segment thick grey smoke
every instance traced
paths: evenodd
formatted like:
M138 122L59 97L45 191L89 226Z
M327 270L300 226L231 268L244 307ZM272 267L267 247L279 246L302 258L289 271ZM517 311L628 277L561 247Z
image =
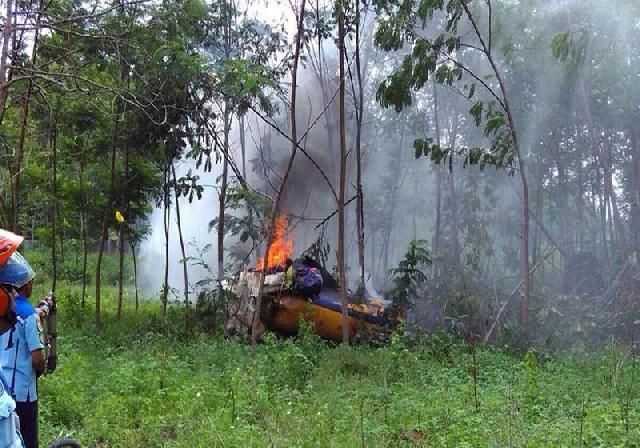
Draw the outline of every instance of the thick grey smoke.
M608 116L600 108L619 115L619 110L635 110L628 104L615 103L639 81L634 38L640 34L637 2L624 0L610 2L569 0L520 2L494 1L492 46L499 65L504 74L527 166L531 190L533 264L557 249L534 276L535 294L544 297L559 293L566 265L576 253L601 254L606 243L598 232L599 207L592 173L598 161L591 142L605 139L600 133L609 124L590 122L584 105L587 100L599 117ZM412 143L417 138L439 138L443 147L485 146L490 142L469 116L470 101L461 94L464 82L452 87L438 86L438 122L436 126L434 87L430 84L414 95L412 106L399 113L379 107L375 98L376 86L399 64L407 48L393 55L377 50L372 43L373 22L369 14L361 48L365 86L365 111L362 140L365 205L366 269L372 273L372 287L388 287L388 270L402 258L411 239L427 239L432 250L436 231L438 190L441 200L440 223L440 251L434 255L432 290L441 298L454 289L464 296L489 297L486 312L491 318L504 297L520 281L521 188L512 170L464 166L460 156L439 167L426 158L414 159ZM283 211L289 216L295 254L301 253L322 234L331 246L330 267L335 263L336 222L334 218L315 228L337 208L332 191L324 177L338 190L338 89L336 48L331 41L323 44L322 70L318 70L318 47L306 48L308 60L300 74L297 112L298 136L309 132L301 143L323 173L299 152L284 197ZM250 183L270 195L289 154L290 143L258 118L249 113L246 130L249 150ZM207 232L207 223L217 215L217 195L214 188L206 188L204 198L191 204L181 200L185 238L201 246L211 242L210 262L214 261L216 234ZM152 216L153 234L143 248L146 276L156 290L161 283L163 236L161 211ZM357 86L356 76L347 78L347 141L349 157L347 200L355 194L355 119L352 92ZM358 269L355 227L355 201L347 207L347 258L351 288L355 287ZM485 58L467 49L457 55L491 87L498 89ZM621 216L628 225L633 210L623 205L627 176L619 162L611 174ZM171 284L177 288L183 282L175 225L171 230ZM575 61L560 60L552 54L552 42L560 33L567 33ZM288 108L281 104L280 113L272 122L288 134ZM627 137L621 130L606 143L625 149ZM456 270L453 258L456 231L463 270ZM201 176L204 183L215 185L220 166L217 172ZM488 15L479 12L479 24L487 30ZM478 86L477 99L490 100L490 95ZM353 65L353 41L347 50ZM443 280L455 279L456 284L442 286ZM582 224L575 224L575 216L583 216ZM444 309L461 304L445 302Z
M176 175L179 179L190 170L201 177L199 183L204 186L204 192L201 200L194 199L191 203L185 197L180 197L181 226L186 248L187 257L200 257L199 250L210 244L211 249L203 253L205 262L214 269L217 250L217 238L215 234L208 231L209 222L218 216L218 194L215 187L217 179L221 172L221 165L214 165L211 173L195 168L195 161L188 159L176 164ZM147 297L157 297L163 285L164 274L165 235L162 208L154 208L150 220L151 234L142 242L139 255L140 263L139 280ZM181 300L184 284L183 269L175 207L172 204L169 234L169 283L171 290L170 299ZM209 275L207 271L191 262L188 262L191 285Z

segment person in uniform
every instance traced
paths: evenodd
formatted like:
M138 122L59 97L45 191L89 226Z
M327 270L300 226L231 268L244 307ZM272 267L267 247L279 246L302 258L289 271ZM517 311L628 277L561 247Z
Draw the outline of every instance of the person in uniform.
M29 264L19 252L14 252L4 266L0 267L0 283L6 290L15 291L15 310L17 321L13 329L0 337L0 362L12 396L16 403L16 412L20 421L20 430L24 443L25 448L38 448L38 422L37 412L38 408L36 380L45 370L44 346L42 339L42 329L36 309L28 302L32 292L34 272Z
M15 412L16 404L11 395L9 384L3 372L2 364L0 361L0 448L25 448L19 430L18 418ZM15 300L15 293L8 288L0 287L0 335L4 335L12 330L17 321L16 305ZM0 229L0 268L4 265L12 254L22 242L22 238L12 233Z

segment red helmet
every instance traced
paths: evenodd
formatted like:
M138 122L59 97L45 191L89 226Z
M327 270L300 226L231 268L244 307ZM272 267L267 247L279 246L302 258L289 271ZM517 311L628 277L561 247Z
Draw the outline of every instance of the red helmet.
M0 267L7 263L12 254L15 252L22 242L24 238L6 230L0 228ZM4 317L10 302L8 293L4 288L0 288L0 317Z

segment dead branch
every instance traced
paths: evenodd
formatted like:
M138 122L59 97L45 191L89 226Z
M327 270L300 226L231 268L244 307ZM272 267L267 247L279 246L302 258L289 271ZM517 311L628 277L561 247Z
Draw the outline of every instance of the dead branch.
M483 340L483 344L486 344L492 335L502 315L510 301L513 299L518 291L524 284L524 277L513 290L501 306L498 312L494 321L485 335ZM540 266L557 250L557 247L551 247L544 256L530 269L529 273L530 277L537 269Z

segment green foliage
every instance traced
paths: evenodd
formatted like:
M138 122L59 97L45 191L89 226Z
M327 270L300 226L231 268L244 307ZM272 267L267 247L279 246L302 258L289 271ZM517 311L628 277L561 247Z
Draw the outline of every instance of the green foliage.
M555 35L551 42L550 47L552 56L560 61L565 63L568 68L574 68L583 63L586 56L587 47L589 42L589 35L583 30L575 32L561 32Z
M527 409L531 409L531 407L535 406L539 392L539 372L540 368L536 357L536 353L531 349L528 349L524 357L523 362L526 371L525 380L526 385L524 395L524 400L527 405Z
M274 108L265 92L269 89L277 89L278 85L267 67L263 65L254 63L245 59L227 59L220 61L219 80L217 87L229 101L230 107L241 115L246 113L252 105L252 100L256 98L259 104L259 108L269 115L273 114Z
M82 283L83 258L81 241L69 240L65 242L65 256L58 259L58 276L75 285ZM22 251L36 272L36 282L43 285L48 285L53 275L53 269L50 252L41 248ZM102 260L102 280L105 285L115 285L119 277L119 262L117 257L108 254ZM94 251L87 255L87 283L92 284L97 255ZM124 279L130 285L133 281L133 265L131 257L126 257L124 267ZM115 246L115 242L111 242L111 248Z
M500 108L496 108L495 100L475 99L478 81L482 83L484 94L492 98L501 98L502 94L481 80L482 74L465 65L463 57L465 47L478 47L477 43L463 41L463 36L456 31L465 11L460 0L413 0L401 2L387 0L375 3L379 11L377 28L374 39L375 45L386 51L399 50L407 41L412 47L411 53L405 56L399 66L377 87L376 98L381 106L387 108L393 107L397 113L412 105L412 94L423 88L430 79L441 85L456 87L466 74L473 82L463 85L463 93L473 104L469 112L478 128L483 124L484 136L490 140L486 147L476 146L456 149L456 153L463 155L464 166L476 165L483 169L487 164L499 167L511 166L515 160L512 132L506 118L506 107L504 99L499 99ZM433 163L442 163L454 157L453 148L444 148L434 143L432 138L414 140L415 157L428 156ZM428 22L433 22L437 32L433 37L423 37ZM435 13L446 11L446 23L438 25L434 17Z
M56 237L81 240L85 229L90 245L100 238L104 220L109 235L122 229L128 241L137 244L145 237L152 203L160 204L175 193L191 200L202 198L203 189L199 176L191 172L174 181L168 173L173 162L191 156L208 171L221 157L217 126L220 115L214 106L221 98L232 114L241 115L254 106L271 115L277 110L271 95L280 90L277 80L286 68L273 66L273 55L283 48L283 33L247 16L235 4L194 0L180 0L130 8L115 6L93 15L80 3L55 2L47 6L38 20L60 23L58 27L38 36L36 69L46 70L48 79L37 86L38 95L26 97L24 80L9 87L9 104L21 105L24 97L30 106L23 152L29 155L23 166L13 165L12 157L2 157L0 175L7 178L22 173L18 190L17 217L20 233L29 228L36 239L53 246L54 202L56 207ZM0 127L3 151L11 155L20 143L22 120L19 107L8 108ZM11 227L12 201L1 200L0 219L3 227ZM26 64L31 48L17 48L17 63ZM57 155L55 190L52 183L54 141ZM122 225L112 218L117 210L126 217ZM66 273L64 265L61 274L77 277L78 271Z
M390 270L390 273L393 277L393 286L390 292L390 296L393 301L393 305L396 310L403 312L412 306L414 301L418 296L419 288L426 282L427 278L423 271L424 268L432 263L427 247L427 241L423 240L413 240L409 243L409 247L403 259L399 262L397 267Z
M467 371L472 355L444 332L412 345L404 334L396 334L385 348L331 347L317 338L306 324L299 338L280 341L270 336L252 359L249 345L201 333L199 327L183 325L190 320L184 309L173 309L166 324L162 324L160 304L145 302L137 314L127 313L121 323L113 318L115 294L107 294L104 331L95 334L89 322L78 326L70 315L79 311L70 306L68 285L61 286L59 313L60 355L58 371L39 380L41 439L47 441L62 435L73 435L86 446L166 447L211 446L330 446L361 447L363 436L366 446L388 447L433 446L489 447L502 446L575 446L580 426L585 447L630 446L639 442L636 384L633 380L633 359L619 349L583 357L567 355L541 363L532 351L521 360L496 349L476 348L480 411L473 406L473 380ZM626 414L621 413L620 401L631 403ZM624 414L630 423L626 431Z
M240 186L232 186L229 190L227 200L227 209L238 214L225 213L225 230L232 235L237 236L242 243L251 240L254 244L262 241L265 236L263 230L263 225L271 206L270 200L248 188ZM218 218L214 218L209 224L209 231L218 226Z

